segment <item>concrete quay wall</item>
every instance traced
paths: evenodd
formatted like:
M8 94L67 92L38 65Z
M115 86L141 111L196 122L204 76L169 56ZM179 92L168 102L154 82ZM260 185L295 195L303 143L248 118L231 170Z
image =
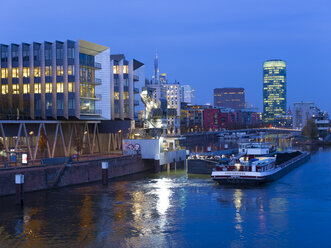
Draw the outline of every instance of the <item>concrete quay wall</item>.
M15 174L24 174L24 192L28 192L40 190L45 190L58 187L62 187L98 181L102 179L101 161L107 161L109 166L108 169L108 177L109 179L137 173L154 169L153 165L148 163L144 163L140 155L127 155L129 156L124 156L112 158L106 158L98 160L93 160L81 162L75 162L71 164L43 166L39 166L26 168L8 169L4 169L0 171L0 196L15 194Z

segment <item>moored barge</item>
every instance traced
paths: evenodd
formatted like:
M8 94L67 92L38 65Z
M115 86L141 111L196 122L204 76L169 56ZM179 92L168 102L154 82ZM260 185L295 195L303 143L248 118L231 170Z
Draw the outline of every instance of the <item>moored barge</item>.
M273 181L278 179L286 174L290 171L304 163L310 159L310 153L306 151L297 151L293 152L278 152L271 155L273 156L261 157L244 156L235 159L226 164L217 164L211 175L211 178L221 184L260 184Z

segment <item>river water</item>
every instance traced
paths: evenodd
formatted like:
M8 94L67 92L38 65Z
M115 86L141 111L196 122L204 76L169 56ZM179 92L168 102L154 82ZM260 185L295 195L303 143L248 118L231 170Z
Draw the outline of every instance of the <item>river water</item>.
M25 193L25 204L22 209L16 206L14 197L0 197L0 247L160 247L331 247L331 152L327 149L320 149L313 152L310 161L275 182L262 186L241 187L237 186L221 186L211 181L209 176L188 176L184 170L174 170L157 174L141 174L123 178L110 182L108 186L103 186L99 183L48 191L29 193Z

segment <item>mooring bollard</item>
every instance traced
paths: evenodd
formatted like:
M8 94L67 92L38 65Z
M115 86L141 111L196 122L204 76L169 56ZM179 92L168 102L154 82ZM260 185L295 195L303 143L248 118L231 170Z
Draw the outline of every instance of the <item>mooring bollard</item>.
M102 183L103 185L107 185L108 183L108 162L102 162Z
M19 205L23 206L24 202L24 187L23 189L24 181L24 175L22 174L16 174L15 177L16 193L16 204Z

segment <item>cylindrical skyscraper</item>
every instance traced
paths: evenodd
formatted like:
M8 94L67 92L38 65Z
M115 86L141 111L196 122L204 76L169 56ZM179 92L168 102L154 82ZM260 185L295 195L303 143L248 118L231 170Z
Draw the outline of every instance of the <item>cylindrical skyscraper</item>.
M275 116L280 115L286 115L286 108L287 104L286 99L287 99L286 94L286 65L285 61L279 60L269 60L263 63L263 115L264 123L273 124L274 120L275 120Z

